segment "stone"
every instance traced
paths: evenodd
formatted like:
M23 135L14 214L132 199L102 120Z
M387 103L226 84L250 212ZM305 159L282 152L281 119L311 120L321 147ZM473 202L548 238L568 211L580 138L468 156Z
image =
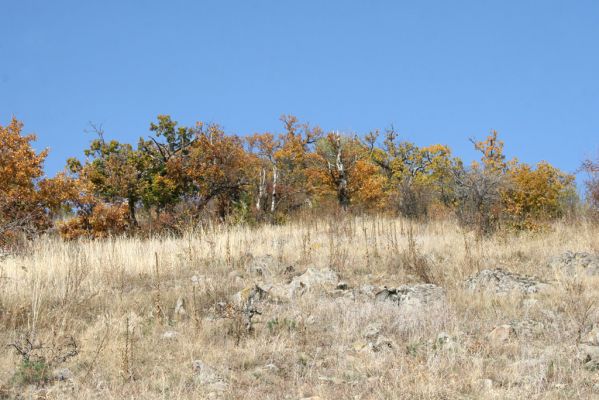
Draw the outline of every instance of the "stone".
M163 333L162 338L166 340L172 340L177 338L178 336L178 332L174 331L167 331Z
M586 344L593 346L599 346L599 325L595 324L593 324L586 332L582 333L580 338L580 342Z
M529 319L523 320L513 320L509 325L513 328L514 334L518 337L529 339L537 337L541 335L545 331L545 327L543 323L539 322Z
M579 360L583 363L585 368L592 371L595 371L599 369L599 346L595 346L583 343L578 345L578 356Z
M73 373L67 368L62 368L55 371L54 372L54 378L59 381L68 381L73 379Z
M254 277L263 278L271 278L274 274L278 264L274 257L268 253L267 255L255 257L251 255L248 256L249 260L246 268L249 275Z
M213 368L209 366L200 360L196 360L192 362L192 369L194 373L194 376L199 384L206 386L211 390L225 390L227 386L226 380Z
M552 258L547 263L548 267L552 269L556 272L558 272L568 276L577 276L581 275L592 276L599 276L599 255L592 254L587 252L574 252L568 251L560 255Z
M455 339L445 332L440 332L437 336L434 343L434 348L438 350L456 350L460 349L460 345Z
M508 294L514 292L519 292L523 294L530 294L539 292L549 287L549 285L540 281L536 278L507 271L498 268L493 270L485 269L470 277L465 281L465 285L468 290L475 291L485 291L494 292L498 294Z
M513 327L509 324L500 325L495 327L487 336L487 338L491 343L496 344L501 344L508 341L511 338L515 336L515 332Z
M477 382L477 386L480 391L488 391L492 389L493 387L493 381L490 379L479 379Z
M389 301L396 303L402 310L409 311L417 311L423 308L438 307L444 305L446 298L446 294L444 289L433 284L419 284L411 286L404 285L397 288L388 288L386 287L375 295L376 302Z
M381 324L379 323L372 323L368 325L365 328L362 333L362 337L363 337L368 340L374 340L379 336L381 329Z
M378 336L375 342L370 345L372 351L377 352L397 348L395 341L387 337L383 336Z
M175 319L180 320L184 320L188 318L189 317L185 308L185 300L183 297L179 297L177 300L174 311L174 315Z

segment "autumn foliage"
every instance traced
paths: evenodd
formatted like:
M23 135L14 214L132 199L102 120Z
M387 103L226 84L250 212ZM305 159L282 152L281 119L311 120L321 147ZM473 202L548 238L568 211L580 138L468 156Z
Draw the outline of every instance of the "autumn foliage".
M35 136L22 134L22 123L14 119L0 131L0 244L5 245L16 238L55 229L66 239L103 237L126 234L151 234L164 231L176 233L206 219L230 223L281 222L304 210L321 213L333 211L399 214L409 218L435 218L457 216L464 225L488 234L501 226L516 229L535 229L547 222L561 217L576 198L573 177L544 162L532 166L505 158L503 143L495 130L482 141L471 140L475 149L480 152L480 160L467 166L446 145L436 144L422 147L404 140L392 127L384 132L374 131L364 136L325 131L288 115L283 115L281 131L240 136L227 134L219 125L198 123L193 126L181 126L168 115L160 115L149 127L149 136L140 139L136 145L108 139L100 126L92 126L95 136L81 158L69 158L65 171L52 178L43 178L43 164L47 151L35 152L32 147ZM589 185L590 201L598 205L596 175ZM586 171L596 174L596 163L586 162Z

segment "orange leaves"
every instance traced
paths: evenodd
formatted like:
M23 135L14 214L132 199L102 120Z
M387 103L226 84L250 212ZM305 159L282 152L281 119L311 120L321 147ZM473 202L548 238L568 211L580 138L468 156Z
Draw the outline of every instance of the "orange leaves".
M48 224L42 199L36 189L36 183L43 174L42 166L47 154L46 150L36 154L31 145L35 139L35 135L22 135L23 124L14 118L6 127L0 126L0 246L8 244L10 238L14 239L19 233L31 234L39 229L45 228Z

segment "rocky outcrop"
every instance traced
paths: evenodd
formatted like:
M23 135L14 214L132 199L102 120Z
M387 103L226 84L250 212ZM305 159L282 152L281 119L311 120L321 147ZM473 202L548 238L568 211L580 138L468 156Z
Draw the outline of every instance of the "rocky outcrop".
M505 294L513 292L519 292L525 294L537 293L548 288L549 285L533 277L510 272L498 268L493 270L487 269L483 270L472 276L465 281L465 285L468 290L475 291L488 291L500 294Z
M563 274L567 276L577 276L581 275L592 276L599 276L599 255L595 255L587 252L573 252L569 251L552 258L547 263L548 267L555 271Z
M444 289L434 284L418 284L411 286L405 285L395 288L388 288L386 287L375 295L375 300L380 302L383 301L388 301L396 303L402 310L411 311L420 310L423 308L438 307L443 305L446 300L446 294Z
M322 291L343 290L337 288L339 281L337 273L329 268L320 269L312 268L308 268L304 273L293 278L289 284L262 284L258 285L271 300L285 302L298 298L308 292L322 290Z

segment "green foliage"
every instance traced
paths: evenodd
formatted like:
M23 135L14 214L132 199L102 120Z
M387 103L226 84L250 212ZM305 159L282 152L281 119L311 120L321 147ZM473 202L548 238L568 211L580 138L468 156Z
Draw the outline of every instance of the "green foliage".
M35 385L42 386L51 381L51 376L49 366L42 360L37 360L33 361L28 359L23 359L18 366L13 378L13 383L20 386Z

